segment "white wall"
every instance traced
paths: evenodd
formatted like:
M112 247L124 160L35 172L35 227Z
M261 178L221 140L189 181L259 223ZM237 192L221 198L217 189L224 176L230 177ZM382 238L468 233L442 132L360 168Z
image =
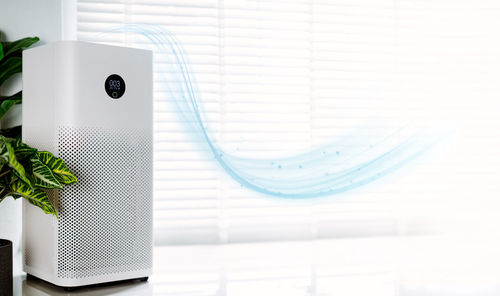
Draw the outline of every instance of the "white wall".
M62 39L63 34L67 34L62 30L64 22L62 12L66 8L62 2L68 0L46 0L42 1L36 0L0 0L0 29L3 39L11 41L30 36L38 36L41 40L40 44L42 44ZM15 260L14 273L20 272L21 268L21 201L9 198L0 203L0 238L4 238L12 240L14 244L14 254ZM21 75L10 80L0 91L0 95L9 95L21 89L22 82ZM13 126L21 123L21 112L20 106L1 122L2 126Z

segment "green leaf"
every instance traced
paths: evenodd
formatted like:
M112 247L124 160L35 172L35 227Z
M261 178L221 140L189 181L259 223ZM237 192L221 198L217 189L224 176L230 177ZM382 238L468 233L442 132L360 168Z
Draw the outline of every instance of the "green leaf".
M24 182L31 188L31 183L26 176L25 168L18 162L16 158L14 149L11 143L4 137L0 135L1 142L3 143L2 148L0 154L0 159L10 167L12 168L14 173Z
M4 48L4 56L6 57L17 52L19 52L29 47L39 41L39 37L27 37L11 42L4 42L3 46Z
M40 160L51 169L57 179L60 183L67 184L72 184L77 182L76 176L67 168L65 164L61 159L56 157L49 152L45 151L39 151L37 154Z
M0 105L0 120L3 118L12 107L20 102L19 100L19 102L12 100L4 100Z
M46 188L50 189L51 188L55 188L62 189L62 186L56 178L52 172L50 168L43 163L37 158L31 158L30 160L31 162L32 172L34 179L34 185L38 187Z
M13 143L16 156L17 160L22 160L27 158L31 158L34 154L35 155L38 150L34 148L33 148L26 144L22 142L21 138L16 138L15 142Z
M4 56L3 45L4 44L0 43L0 62L2 60Z
M12 95L8 96L4 96L0 97L0 102L3 102L5 100L14 100L19 101L18 103L19 105L22 101L22 91L20 91Z
M10 191L10 187L8 183L8 180L10 180L10 176L11 172L10 170L8 171L1 172L2 177L0 177L0 201L4 200L7 196L9 196Z
M23 103L22 102L22 91L19 91L13 95L5 97L0 98L0 120L4 117L9 110L15 105Z
M14 74L22 72L22 59L23 58L14 56L15 57L7 57L4 61L3 59L0 65L0 85L1 85Z
M46 213L55 215L57 218L57 212L55 208L50 201L46 192L41 189L36 188L32 191L30 187L18 180L13 184L11 188L13 192L12 194L20 196L26 199L30 203L42 209Z

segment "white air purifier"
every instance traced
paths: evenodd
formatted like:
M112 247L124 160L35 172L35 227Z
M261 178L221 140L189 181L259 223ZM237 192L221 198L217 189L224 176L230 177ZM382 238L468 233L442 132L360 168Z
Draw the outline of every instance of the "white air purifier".
M61 41L23 51L23 116L22 137L24 142L40 150L49 151L62 158L79 179L77 184L64 186L64 190L51 190L48 195L58 211L58 218L47 214L27 202L23 203L23 231L24 271L28 274L56 285L68 288L131 279L146 279L152 273L152 202L153 171L152 110L152 51L103 45L74 41Z

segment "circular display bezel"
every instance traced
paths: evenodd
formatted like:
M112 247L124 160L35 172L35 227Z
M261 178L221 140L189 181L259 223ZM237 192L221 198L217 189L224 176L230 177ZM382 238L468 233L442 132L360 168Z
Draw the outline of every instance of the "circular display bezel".
M113 74L109 76L108 76L106 80L105 81L105 85L104 85L106 93L113 99L118 99L122 97L125 92L126 88L125 82L121 76L117 74Z

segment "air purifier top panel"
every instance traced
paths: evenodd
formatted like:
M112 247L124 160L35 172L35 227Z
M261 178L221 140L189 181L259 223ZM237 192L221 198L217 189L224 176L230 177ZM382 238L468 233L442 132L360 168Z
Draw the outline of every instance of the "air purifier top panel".
M60 113L56 115L54 125L65 126L98 127L112 128L143 127L149 129L152 124L149 117L137 115L142 113L150 114L152 109L152 51L74 41L61 41L27 50L24 53L24 60L46 58L53 59L54 63L51 68L47 69L47 80L51 81L53 86L52 93L53 101L44 103L53 105ZM35 109L22 112L37 112ZM43 80L36 83L44 83ZM35 94L31 97L37 98Z

